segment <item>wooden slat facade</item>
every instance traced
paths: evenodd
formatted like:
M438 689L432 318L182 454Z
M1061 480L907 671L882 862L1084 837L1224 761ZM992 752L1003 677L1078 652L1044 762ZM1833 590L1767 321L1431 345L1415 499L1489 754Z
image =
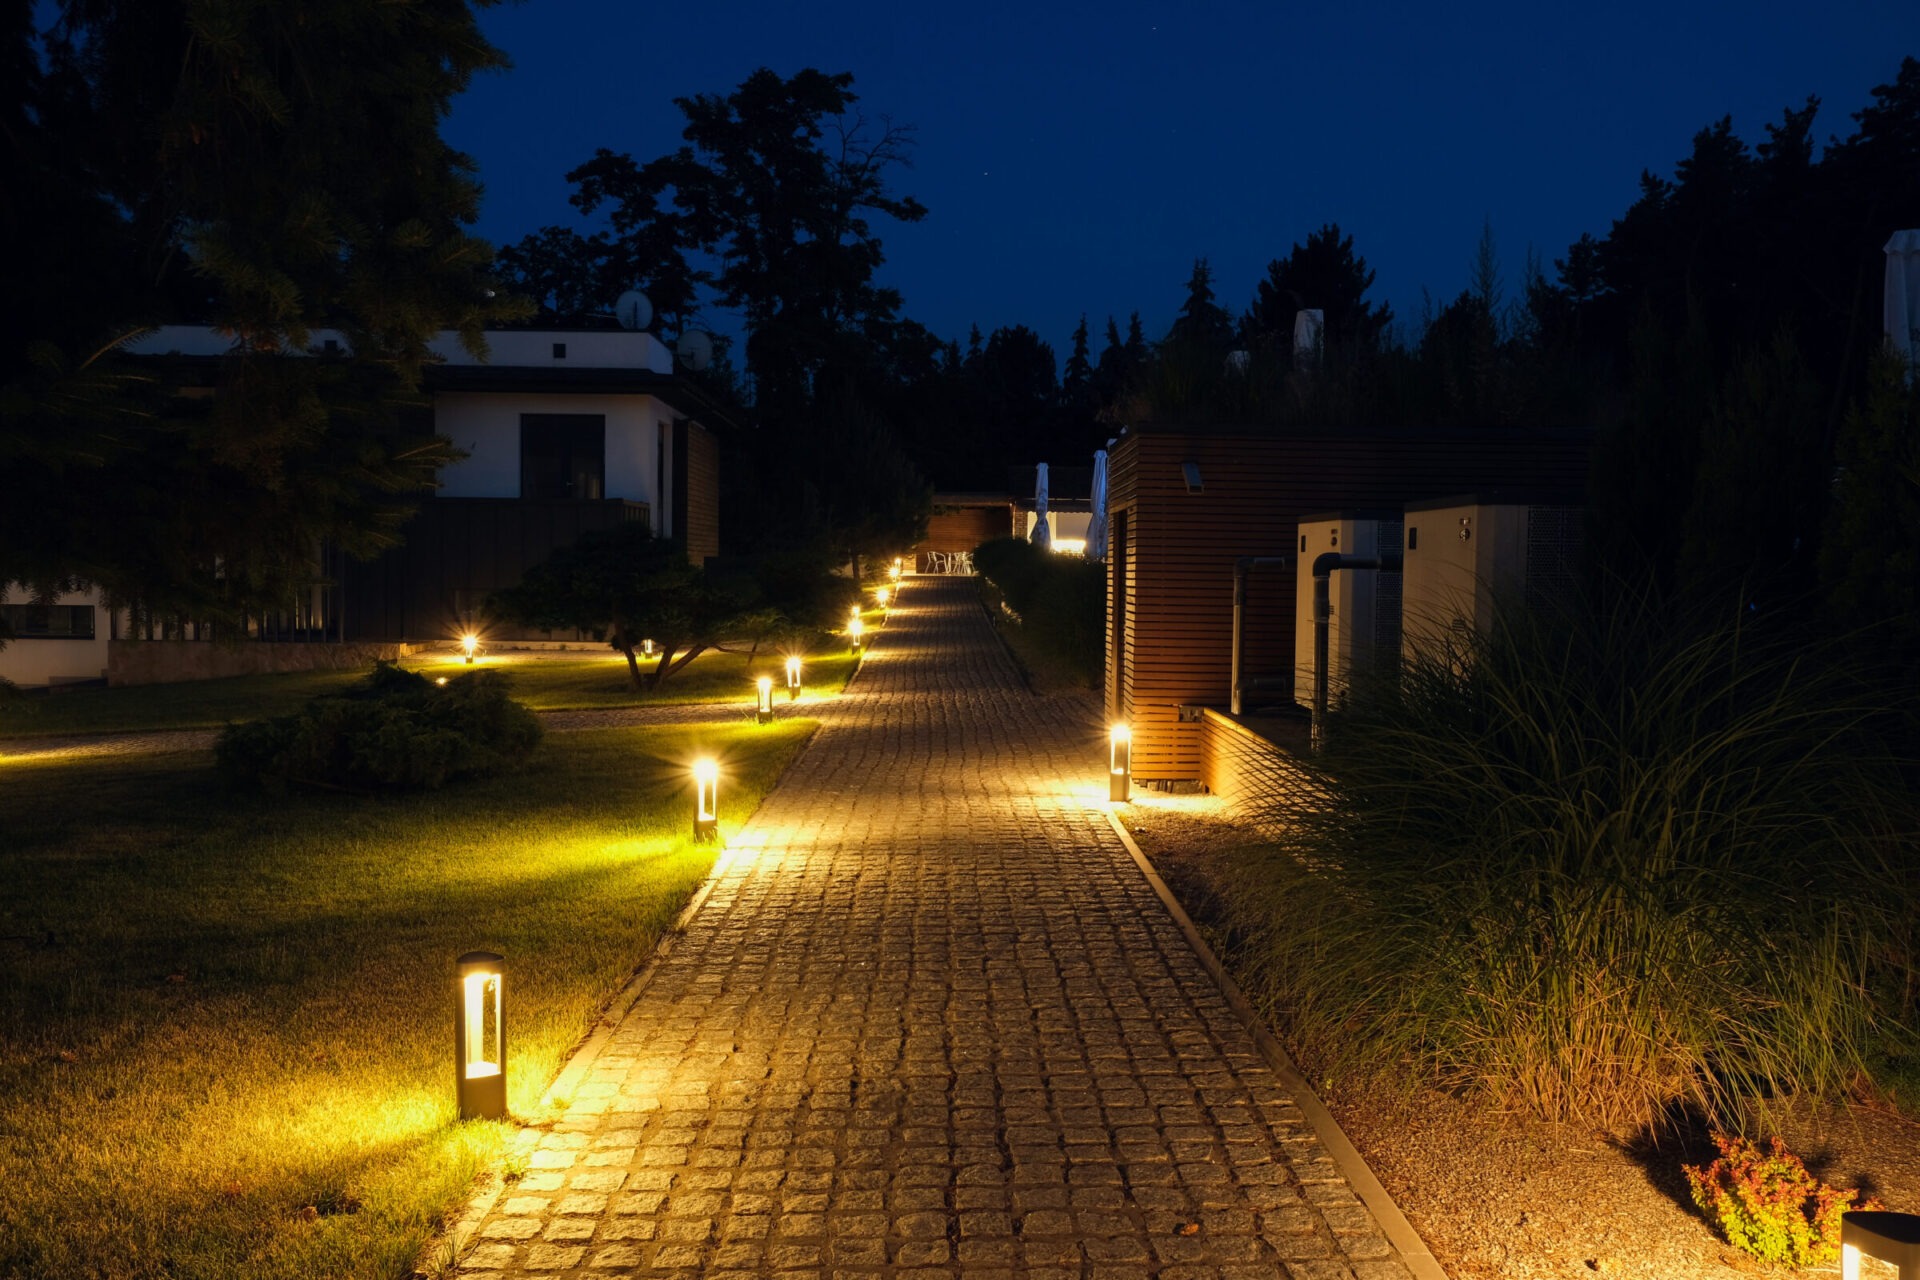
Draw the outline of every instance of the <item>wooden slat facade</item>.
M682 418L675 423L674 452L675 464L672 485L672 530L685 544L690 561L697 566L720 554L719 515L719 444L715 436L695 422Z
M1243 675L1288 677L1293 669L1298 519L1303 515L1343 508L1388 507L1447 494L1498 488L1523 488L1580 501L1592 442L1584 434L1518 429L1323 429L1261 434L1142 430L1123 435L1108 457L1110 531L1106 697L1109 713L1133 725L1133 775L1144 781L1188 781L1204 775L1200 726L1180 721L1180 705L1226 706L1230 693L1233 564L1241 556L1288 556L1291 564L1251 574L1243 636ZM1203 490L1188 493L1182 463L1198 464Z
M1014 501L1009 497L983 498L967 501L944 500L936 494L926 536L911 549L917 561L923 551L970 552L983 542L1012 535L1014 528Z

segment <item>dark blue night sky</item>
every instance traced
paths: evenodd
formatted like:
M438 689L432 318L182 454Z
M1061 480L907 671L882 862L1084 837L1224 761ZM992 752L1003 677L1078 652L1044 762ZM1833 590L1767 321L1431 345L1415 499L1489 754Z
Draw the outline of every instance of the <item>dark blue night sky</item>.
M481 81L458 103L446 135L478 159L487 194L480 233L504 243L547 223L576 223L563 174L602 145L647 159L678 146L677 95L727 92L757 67L853 71L864 109L917 127L916 166L894 182L931 210L918 226L883 225L889 281L905 293L906 312L946 338L1021 322L1038 330L1062 358L1077 316L1086 311L1098 345L1105 317L1140 309L1150 338L1165 333L1195 257L1209 257L1223 303L1241 311L1264 264L1329 219L1353 235L1407 336L1417 331L1423 287L1440 303L1461 290L1484 222L1490 219L1513 290L1529 244L1550 264L1583 230L1599 233L1634 200L1643 167L1667 176L1697 130L1727 113L1750 143L1787 107L1820 96L1816 137L1851 131L1849 116L1920 47L1920 5L1911 0L1843 4L1398 5L996 5L624 3L619 0L533 0L488 11L485 27L516 68Z

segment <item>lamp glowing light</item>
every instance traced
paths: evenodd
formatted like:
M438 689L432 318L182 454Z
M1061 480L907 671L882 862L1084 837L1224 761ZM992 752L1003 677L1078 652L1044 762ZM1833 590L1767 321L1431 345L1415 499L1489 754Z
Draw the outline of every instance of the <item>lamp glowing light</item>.
M800 694L801 686L801 659L797 654L787 657L786 664L786 680L790 701L796 701Z
M468 633L461 637L460 645L465 657L465 664L472 665L475 661L475 656L478 642L477 635Z
M861 651L864 626L862 621L857 615L850 620L848 631L853 655L858 655Z
M877 589L876 596L878 607L884 610L888 607L890 596L889 588L881 587Z
M896 558L890 567L888 572L888 576L891 581L897 582L901 579L903 571L900 559Z
M436 677L436 686L446 686L448 682L448 678L444 676Z
M773 718L772 701L772 680L770 676L763 675L757 678L757 710L756 715L757 723L764 724L771 722Z
M718 764L710 759L701 759L694 764L693 773L696 785L696 809L693 828L694 840L703 843L717 840L717 792Z
M642 643L642 655L649 658L653 657L655 653L655 646L654 641L650 638L643 638Z
M1130 777L1131 731L1129 726L1123 723L1116 723L1110 727L1110 763L1109 767L1110 785L1110 800L1114 802L1127 802L1130 797Z
M461 956L457 963L459 999L456 1008L456 1089L460 1119L502 1119L506 1117L506 1057L503 1009L503 957L492 952L476 951Z

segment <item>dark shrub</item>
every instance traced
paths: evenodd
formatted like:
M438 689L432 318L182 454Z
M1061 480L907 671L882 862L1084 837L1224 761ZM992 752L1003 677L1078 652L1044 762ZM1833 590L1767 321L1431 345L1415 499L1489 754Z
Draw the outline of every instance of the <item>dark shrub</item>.
M1103 669L1104 647L1105 565L1074 555L1060 555L1040 550L1024 539L1004 538L982 544L974 553L975 567L1001 594L1010 609L1019 616L1021 630L1041 649L1070 669L1075 677L1090 687L1098 684Z
M216 765L232 783L280 792L292 783L358 790L433 790L458 777L492 775L519 767L543 734L534 713L509 698L510 681L504 672L484 670L456 675L443 686L422 675L383 662L362 682L341 693L313 698L300 713L226 727L216 745Z

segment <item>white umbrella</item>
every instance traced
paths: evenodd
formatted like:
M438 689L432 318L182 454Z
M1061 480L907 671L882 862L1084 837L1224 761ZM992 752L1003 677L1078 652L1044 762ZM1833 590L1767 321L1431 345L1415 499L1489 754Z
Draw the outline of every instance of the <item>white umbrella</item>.
M1031 535L1031 543L1043 550L1049 550L1051 543L1048 509L1048 467L1046 463L1039 463L1036 470L1035 511L1035 523Z
M1100 561L1105 559L1108 536L1107 501L1107 451L1096 450L1094 460L1091 490L1091 514L1087 531L1085 555L1089 560Z
M1887 340L1908 363L1910 376L1920 376L1920 230L1906 230L1895 233L1885 247L1886 259L1885 294L1883 314Z

